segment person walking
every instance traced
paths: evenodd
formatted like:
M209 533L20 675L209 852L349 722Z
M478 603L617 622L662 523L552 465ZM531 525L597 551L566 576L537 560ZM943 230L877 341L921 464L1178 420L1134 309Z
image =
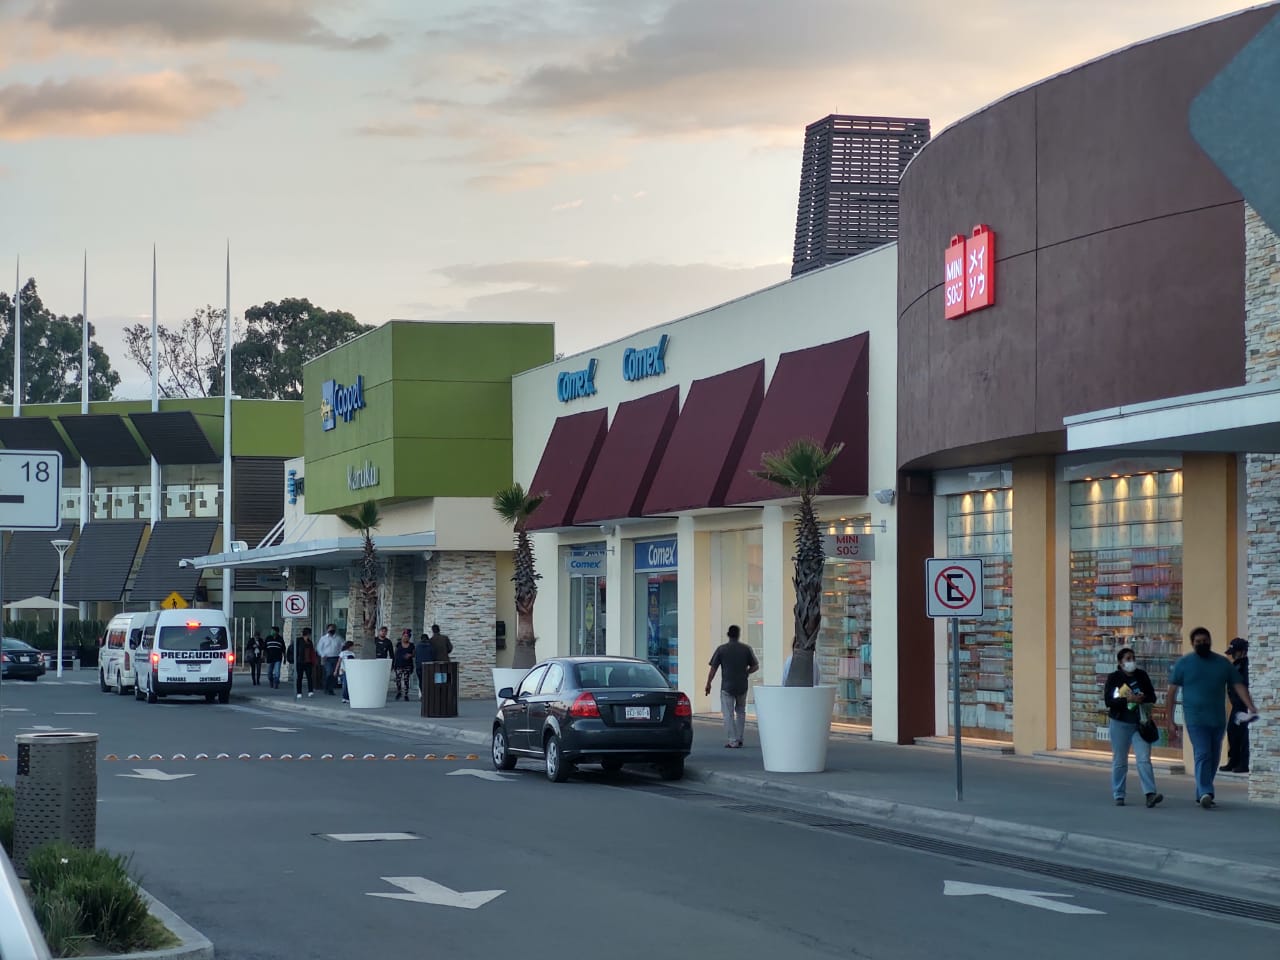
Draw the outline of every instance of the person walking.
M336 674L340 652L342 648L342 640L338 635L336 625L331 623L327 625L325 633L316 645L316 651L321 660L323 672L323 688L326 695L334 695L336 688Z
M355 642L347 639L343 644L339 654L338 663L336 673L341 685L342 697L342 703L349 704L350 700L349 688L347 678L347 663L355 657L354 648Z
M286 646L278 627L272 626L264 643L264 657L267 667L267 675L269 687L273 689L279 689L282 663L285 657Z
M425 697L425 673L424 666L434 660L433 646L428 633L422 633L414 648L414 669L419 689L420 698Z
M1225 733L1225 694L1230 689L1234 689L1251 718L1256 714L1253 701L1236 668L1226 657L1213 653L1210 630L1200 626L1191 631L1192 652L1180 658L1171 670L1166 702L1168 709L1166 726L1171 736L1174 728L1174 705L1178 689L1182 690L1183 727L1193 746L1197 804L1207 810L1215 806L1214 783Z
M261 673L264 654L264 641L259 632L255 632L246 644L245 652L246 660L250 668L251 676L251 684L255 686L260 685Z
M1117 652L1117 669L1107 677L1104 687L1104 699L1109 715L1109 732L1112 749L1112 791L1115 805L1124 807L1129 755L1132 746L1147 807L1152 808L1163 800L1163 795L1157 792L1151 758L1151 744L1139 734L1139 726L1143 719L1142 704L1155 704L1157 698L1150 676L1137 665L1135 652L1126 646Z
M441 632L438 624L433 624L431 628L431 637L432 657L435 662L448 662L453 649L453 645L449 637Z
M727 631L728 640L715 650L709 663L710 669L704 692L709 696L717 671L721 671L721 706L726 739L725 748L741 748L743 744L747 695L749 687L748 676L760 668L752 648L740 641L740 627L732 624Z
M411 699L411 684L414 671L415 654L411 631L405 628L395 648L393 659L393 671L396 687L396 700L403 700L407 701Z
M1240 714L1250 712L1246 710L1246 705L1233 687L1227 691L1232 713L1227 722L1227 735L1228 755L1226 763L1218 769L1223 772L1248 773L1250 768L1249 726L1247 722L1241 722L1237 719ZM1249 687L1248 641L1236 636L1228 645L1226 655L1232 660L1245 688Z
M313 675L315 652L311 637L311 628L303 628L300 638L288 647L287 656L293 666L297 699L302 698L302 688L304 676L308 690L308 697L314 696L314 684Z
M393 645L388 633L388 628L384 625L379 630L375 640L375 659L391 659L393 654Z

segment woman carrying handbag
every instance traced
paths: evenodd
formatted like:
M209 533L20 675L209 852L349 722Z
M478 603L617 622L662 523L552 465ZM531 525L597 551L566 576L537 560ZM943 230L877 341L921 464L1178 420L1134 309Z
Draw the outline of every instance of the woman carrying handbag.
M1126 646L1117 652L1118 669L1107 677L1103 697L1109 712L1109 732L1113 755L1112 772L1112 788L1115 805L1124 807L1125 799L1129 751L1133 750L1147 807L1152 808L1163 800L1163 795L1157 792L1151 758L1151 741L1139 731L1143 724L1150 726L1149 715L1144 715L1156 701L1154 686L1146 672L1138 668L1134 651Z

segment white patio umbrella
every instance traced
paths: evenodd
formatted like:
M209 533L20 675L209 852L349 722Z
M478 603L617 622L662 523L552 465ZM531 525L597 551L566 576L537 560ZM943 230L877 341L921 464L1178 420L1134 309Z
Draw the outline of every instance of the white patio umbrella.
M44 597L33 596L25 599L4 604L4 609L9 610L56 610L60 607L65 610L78 609L73 604L59 603L58 601Z

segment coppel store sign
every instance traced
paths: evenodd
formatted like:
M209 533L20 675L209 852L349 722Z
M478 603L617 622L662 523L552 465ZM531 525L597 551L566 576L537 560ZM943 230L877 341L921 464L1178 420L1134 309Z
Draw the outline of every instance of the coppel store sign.
M636 572L644 572L676 570L678 566L677 538L634 543L634 567Z
M332 379L323 382L321 404L322 430L327 431L335 429L339 417L346 423L350 423L356 412L366 406L363 391L363 377L358 375L353 385L343 385Z

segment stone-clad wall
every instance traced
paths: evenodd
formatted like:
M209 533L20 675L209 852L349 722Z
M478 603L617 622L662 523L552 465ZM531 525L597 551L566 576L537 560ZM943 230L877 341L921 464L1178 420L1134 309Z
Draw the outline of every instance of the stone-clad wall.
M426 625L437 624L454 644L453 659L459 662L460 698L487 698L493 696L491 668L495 665L495 636L497 573L495 555L490 552L437 551L428 563L425 618Z
M1280 804L1280 456L1250 454L1247 459L1248 587L1248 628L1251 694L1262 717L1252 728L1249 797L1253 800ZM1280 384L1280 238L1246 205L1246 265L1245 288L1246 322L1246 382Z

